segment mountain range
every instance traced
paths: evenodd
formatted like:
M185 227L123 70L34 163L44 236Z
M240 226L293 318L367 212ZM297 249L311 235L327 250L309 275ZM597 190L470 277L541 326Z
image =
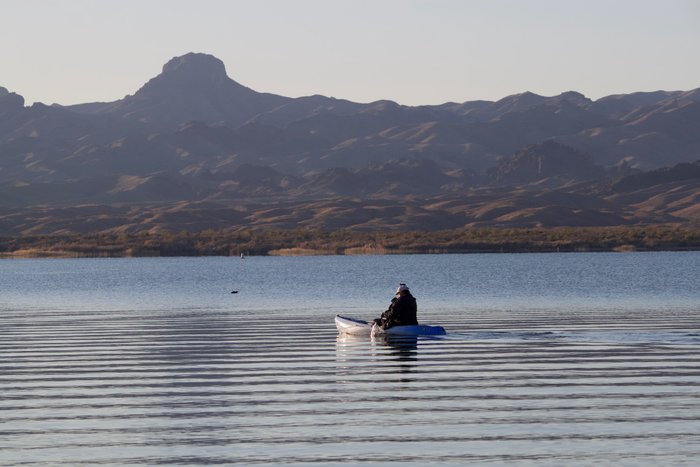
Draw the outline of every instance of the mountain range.
M700 90L643 92L608 96L594 101L572 90L550 98L527 92L495 100L409 107L390 101L359 103L317 95L297 98L258 92L231 80L222 61L208 54L190 53L167 61L160 74L121 100L67 106L36 104L26 107L23 97L0 86L0 235L106 232L172 231L246 227L381 230L429 230L467 226L601 226L662 223L700 224Z

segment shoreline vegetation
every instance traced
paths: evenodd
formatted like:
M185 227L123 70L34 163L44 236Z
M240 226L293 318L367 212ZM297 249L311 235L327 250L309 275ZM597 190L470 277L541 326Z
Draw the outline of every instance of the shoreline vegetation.
M342 230L330 232L304 229L288 230L257 230L245 229L171 233L167 232L124 234L96 233L9 237L0 237L0 258L65 258L203 256L261 256L355 255L475 253L577 252L678 251L700 250L700 227L686 227L670 225L648 226L539 228L469 228L433 231L398 231L364 232Z

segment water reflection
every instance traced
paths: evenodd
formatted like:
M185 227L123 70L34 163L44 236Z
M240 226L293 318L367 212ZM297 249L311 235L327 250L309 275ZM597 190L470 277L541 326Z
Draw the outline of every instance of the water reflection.
M389 355L402 362L410 361L414 362L418 360L418 336L378 336L374 338L374 341L386 346L389 350Z
M592 330L588 323L571 325L571 315L553 315L548 321L556 333L543 326L517 327L532 314L521 312L499 317L487 316L490 324L465 333L481 315L462 313L448 324L457 331L441 338L337 335L331 323L310 326L306 315L281 314L265 321L249 314L180 309L166 313L128 312L97 315L79 311L72 314L4 310L8 327L0 330L0 390L4 425L1 465L100 465L94 454L104 452L102 465L263 464L375 464L378 458L412 465L447 464L579 465L583 464L688 465L697 457L700 373L697 339L698 317L659 313L631 326L627 315L617 315ZM682 329L676 324L683 318L688 325Z
M418 336L362 336L339 334L336 340L336 360L338 364L338 371L340 376L357 375L362 375L369 372L386 376L393 374L401 374L400 382L411 382L404 375L415 372L418 361Z
M230 260L159 260L2 263L0 308L0 406L2 434L0 465L374 465L378 463L410 465L695 465L700 451L700 396L700 319L697 289L698 254L688 255L554 255L282 259L245 260L246 276L229 267ZM339 281L336 271L354 271L340 281L363 294L354 311L361 310L386 267L414 270L429 279L422 303L438 303L424 314L450 330L446 337L339 337L331 319L336 310L329 310L325 280ZM593 287L585 275L567 273L583 265L617 288ZM442 291L449 280L461 282L467 267L476 284L465 283L451 289L470 293L444 298ZM641 284L669 287L652 301L636 282L641 275ZM111 298L92 305L84 291ZM84 272L65 281L54 280L78 267ZM225 300L212 299L211 288L225 290ZM623 274L618 267L631 261L640 265ZM536 277L518 282L524 271L537 271ZM536 286L538 281L549 285L540 299ZM241 291L232 302L231 284ZM650 302L637 310L640 299ZM353 285L356 276L366 282Z

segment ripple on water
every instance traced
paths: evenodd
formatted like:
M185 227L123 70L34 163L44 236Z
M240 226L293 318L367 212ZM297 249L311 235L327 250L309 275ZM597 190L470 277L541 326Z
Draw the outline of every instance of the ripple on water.
M92 465L241 463L248 464L305 463L340 464L510 463L539 465L584 464L689 464L700 452L700 361L697 316L684 316L673 330L663 316L600 320L597 328L588 321L546 317L546 313L504 313L486 317L456 312L444 323L450 333L443 338L375 339L337 335L330 315L277 315L274 320L251 319L251 314L204 310L100 312L4 309L0 338L1 440L0 461L4 464Z

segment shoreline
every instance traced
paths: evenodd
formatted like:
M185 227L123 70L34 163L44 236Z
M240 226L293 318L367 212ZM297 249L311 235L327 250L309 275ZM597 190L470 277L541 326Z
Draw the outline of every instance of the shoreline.
M287 256L433 254L600 252L700 251L700 227L684 227L673 225L653 225L655 226L558 228L472 228L435 231L377 232L298 230L257 231L247 229L175 233L166 232L123 234L95 233L8 237L0 237L0 259L23 258L191 257L202 256Z

